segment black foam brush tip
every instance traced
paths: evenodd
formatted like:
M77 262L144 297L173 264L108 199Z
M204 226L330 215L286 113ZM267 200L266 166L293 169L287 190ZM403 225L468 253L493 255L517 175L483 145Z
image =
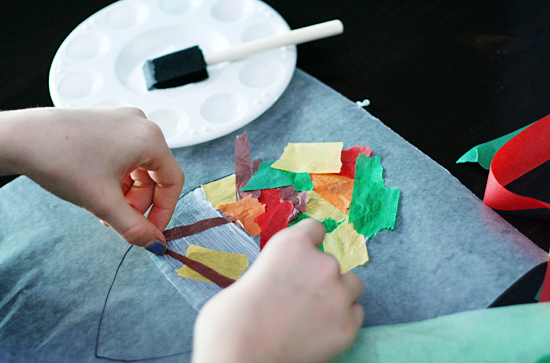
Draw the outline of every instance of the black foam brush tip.
M176 87L191 83L198 82L207 79L208 75L204 58L202 51L197 45L189 48L165 55L148 61L144 64L143 69L146 85L148 90L157 89L162 89Z

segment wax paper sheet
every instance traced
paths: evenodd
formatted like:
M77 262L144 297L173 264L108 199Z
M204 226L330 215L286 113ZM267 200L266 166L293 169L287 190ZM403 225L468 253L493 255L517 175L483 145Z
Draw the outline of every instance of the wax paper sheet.
M360 300L366 311L364 326L372 326L419 321L448 314L485 307L528 270L547 260L548 256L486 206L444 169L364 110L298 69L285 94L265 114L245 127L220 139L172 151L187 176L182 197L169 228L193 223L200 219L221 216L212 207L202 212L203 206L185 199L200 186L234 173L234 155L226 151L234 147L235 137L246 131L250 140L262 140L262 148L254 149L254 157L275 161L289 142L302 143L344 141L344 148L360 145L370 146L381 159L386 187L399 189L402 195L394 231L382 230L369 240L369 262L353 270L364 280L365 294ZM19 178L0 189L0 348L0 360L15 362L105 362L104 356L113 361L152 359L160 363L189 361L196 307L219 290L214 284L180 278L175 271L179 266L167 271L168 280L155 263L159 258L142 249L128 247L112 230L101 225L92 215L51 195L26 178ZM244 239L227 243L226 251L234 250L236 244L258 251L258 243L232 222L173 242L183 244L178 253L185 253L188 244L210 248L242 234ZM198 285L187 290L174 287L172 277L177 284L185 282ZM212 287L210 294L203 297L201 284Z
M550 358L550 331L547 324L550 318L550 304L529 304L464 312L415 323L392 325L362 329L352 347L331 363L357 362L368 363L393 363L397 362L422 363L468 363L473 362L496 363L522 363L529 362L536 363L546 361Z

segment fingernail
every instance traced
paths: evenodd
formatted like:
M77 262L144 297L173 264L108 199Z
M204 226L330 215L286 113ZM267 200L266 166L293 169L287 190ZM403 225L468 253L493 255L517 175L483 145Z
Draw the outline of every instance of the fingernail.
M159 240L154 239L150 244L145 247L145 249L152 253L159 255L160 255L164 254L166 250L166 246Z

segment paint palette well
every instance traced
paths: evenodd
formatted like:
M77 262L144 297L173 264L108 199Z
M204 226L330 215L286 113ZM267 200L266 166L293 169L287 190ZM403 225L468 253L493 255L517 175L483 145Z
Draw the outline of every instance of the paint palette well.
M268 109L280 96L289 84L296 65L296 46L287 46L240 60L208 67L209 77L206 81L169 89L147 91L142 67L146 60L196 45L206 54L265 37L280 34L290 30L283 18L265 3L257 0L121 0L97 12L75 28L58 49L51 66L49 84L52 99L56 107L96 107L131 106L141 108L150 119L160 126L171 148L193 145L223 136L251 122Z

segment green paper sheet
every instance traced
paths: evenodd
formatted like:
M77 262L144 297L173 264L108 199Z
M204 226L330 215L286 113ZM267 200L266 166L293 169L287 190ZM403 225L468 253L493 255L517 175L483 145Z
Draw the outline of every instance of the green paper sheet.
M489 170L493 158L497 151L506 143L515 136L525 129L532 125L527 125L527 126L508 134L498 138L482 144L476 146L471 149L466 153L459 158L456 163L476 162L484 168L484 169Z
M383 171L380 161L380 155L373 158L368 157L361 153L356 160L355 180L349 214L349 218L355 229L359 233L370 238L377 232L385 228L393 229L395 224L400 193L399 189L392 189L384 187L384 181L382 175Z
M313 189L313 184L308 173L295 173L273 168L271 167L274 162L262 162L258 170L247 184L241 191L247 191L278 188L292 185L297 191L305 191Z
M337 363L349 363L353 362L372 363L417 362L428 363L432 362L443 363L477 362L492 363L525 363L546 362L550 353L550 330L547 325L550 320L550 302L541 304L530 304L470 311L436 318L420 322L381 326L361 329L352 347L332 362Z

